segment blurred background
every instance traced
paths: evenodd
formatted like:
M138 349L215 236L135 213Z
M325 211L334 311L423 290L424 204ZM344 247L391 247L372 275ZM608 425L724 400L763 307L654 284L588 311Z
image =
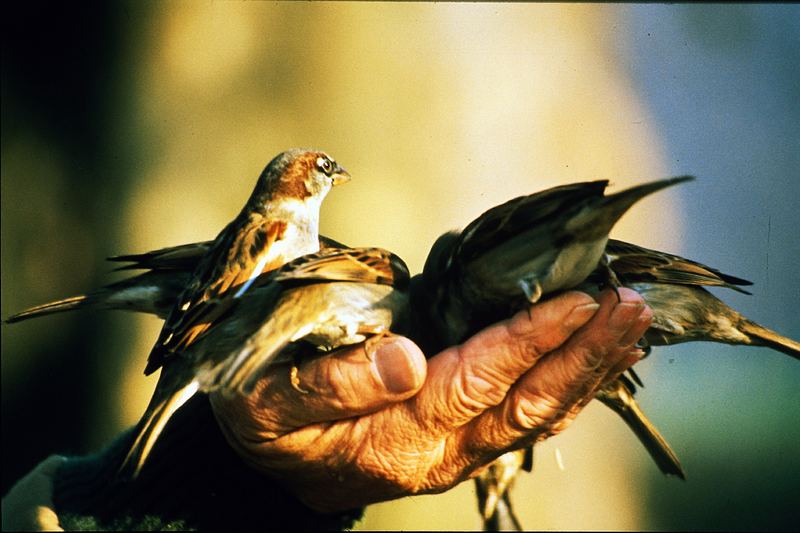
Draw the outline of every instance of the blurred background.
M289 146L324 148L353 174L353 182L330 193L323 210L323 233L348 244L384 246L400 254L417 273L435 237L509 198L573 180L610 179L616 188L688 172L699 180L641 201L614 230L615 237L690 257L755 282L753 296L716 292L749 318L799 339L800 253L800 7L793 5L568 5L128 2L60 5L17 3L3 6L2 64L2 316L42 302L82 292L117 279L102 258L212 238L241 208L265 162ZM647 387L638 394L642 405L682 459L689 481L663 478L626 427L601 405L590 405L569 430L536 448L535 474L521 477L513 497L524 526L533 529L643 529L790 530L798 525L800 488L800 363L768 349L692 344L659 350L636 367ZM2 328L2 492L49 453L84 454L100 448L138 419L156 382L142 375L144 360L162 324L155 317L88 312L58 315ZM441 495L413 497L370 507L358 529L479 529L472 482ZM555 464L556 449L563 456L564 470Z

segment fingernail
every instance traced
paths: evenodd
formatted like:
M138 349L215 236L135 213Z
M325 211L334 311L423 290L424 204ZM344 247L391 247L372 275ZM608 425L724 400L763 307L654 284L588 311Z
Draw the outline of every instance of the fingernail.
M388 342L380 344L374 355L376 367L383 383L388 391L398 394L414 390L419 387L421 373L417 367L417 359L410 349L410 341L404 338L396 338Z
M624 302L616 305L611 315L608 323L609 327L618 330L625 330L629 328L641 313L644 307L644 304L640 302Z
M597 302L593 302L591 303L583 304L575 307L565 319L563 322L564 326L575 329L586 323L596 312L600 306Z

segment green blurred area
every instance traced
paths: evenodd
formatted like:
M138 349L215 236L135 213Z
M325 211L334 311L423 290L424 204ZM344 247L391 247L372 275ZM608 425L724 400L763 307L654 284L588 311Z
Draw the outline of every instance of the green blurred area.
M508 198L565 182L608 178L618 187L684 172L699 175L697 183L644 201L623 219L613 236L680 253L756 282L753 297L718 293L748 316L794 338L800 337L800 321L794 309L800 287L797 202L800 197L800 83L799 77L800 11L797 6L690 6L435 4L129 2L65 5L14 5L3 8L2 87L2 315L116 280L103 257L213 238L244 202L265 162L293 145L326 149L353 174L353 182L332 192L323 209L323 233L348 244L384 246L400 254L417 273L434 238ZM663 479L623 425L601 406L590 405L569 430L537 447L535 474L520 479L513 497L525 526L535 529L641 529L792 530L798 524L800 413L800 364L763 349L695 345L658 350L639 366L646 385L639 400L682 458L690 480ZM89 312L61 315L2 328L3 491L50 453L83 454L98 449L139 417L155 382L142 376L144 358L161 325L155 318ZM371 507L360 529L478 529L471 483L445 494L410 498ZM555 462L556 448L563 457L564 471Z

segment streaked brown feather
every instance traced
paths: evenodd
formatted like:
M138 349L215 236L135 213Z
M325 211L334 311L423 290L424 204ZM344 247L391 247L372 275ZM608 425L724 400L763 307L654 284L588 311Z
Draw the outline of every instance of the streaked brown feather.
M193 243L163 248L139 254L130 254L108 257L107 261L118 262L129 262L133 264L118 267L114 270L150 269L157 270L193 270L197 265L200 259L213 245L213 241L202 241L204 242Z
M147 269L152 270L178 270L193 271L203 256L213 246L213 240L199 242L167 247L139 254L127 254L109 257L106 260L113 262L129 262L133 264L116 267L114 271L125 270ZM320 248L347 248L345 244L320 234L319 239Z
M657 282L690 285L719 286L735 290L746 294L751 294L738 285L752 285L751 282L725 273L698 262L675 255L649 249L614 239L609 239L606 250L610 260L609 265L623 283L630 282Z
M181 300L168 317L149 357L145 371L148 375L162 366L171 353L184 350L204 335L233 305L234 295L238 288L248 281L263 254L269 253L270 248L286 234L287 222L280 220L270 221L266 224L259 224L260 219L244 232L234 223L228 224L214 247L204 256L197 268L199 274L181 296ZM268 272L284 264L284 259L278 256L265 264L260 272ZM260 255L253 256L250 252L257 234L263 245Z
M377 248L360 248L344 249L330 248L297 259L287 264L276 273L274 280L285 282L310 281L348 281L392 285L402 288L408 285L409 271L403 260L391 252Z

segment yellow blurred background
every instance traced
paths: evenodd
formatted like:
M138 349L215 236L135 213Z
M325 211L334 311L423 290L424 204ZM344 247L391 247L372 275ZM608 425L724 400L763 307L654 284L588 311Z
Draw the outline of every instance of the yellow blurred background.
M753 297L717 293L750 317L788 335L800 338L800 322L793 308L798 296L800 154L798 53L800 10L797 6L651 6L647 5L130 2L82 7L17 6L3 20L2 151L2 316L44 301L82 292L115 279L103 257L212 238L239 210L265 163L283 149L302 145L326 150L353 174L351 183L332 192L322 210L322 233L351 245L379 245L399 253L417 273L434 239L506 199L570 181L610 178L615 188L683 173L696 174L700 180L641 201L616 227L612 236L691 257L756 282ZM646 385L640 401L682 458L690 480L663 479L626 427L600 405L590 405L569 430L536 448L535 474L521 477L513 497L523 524L530 529L789 529L798 522L800 414L800 364L767 350L696 344L659 350L637 367ZM155 318L116 313L74 313L2 328L3 489L51 452L84 454L98 449L138 419L156 382L142 376L144 359L162 324ZM370 507L357 529L479 529L471 482L444 494L414 497ZM555 464L556 449L563 456L564 470Z

